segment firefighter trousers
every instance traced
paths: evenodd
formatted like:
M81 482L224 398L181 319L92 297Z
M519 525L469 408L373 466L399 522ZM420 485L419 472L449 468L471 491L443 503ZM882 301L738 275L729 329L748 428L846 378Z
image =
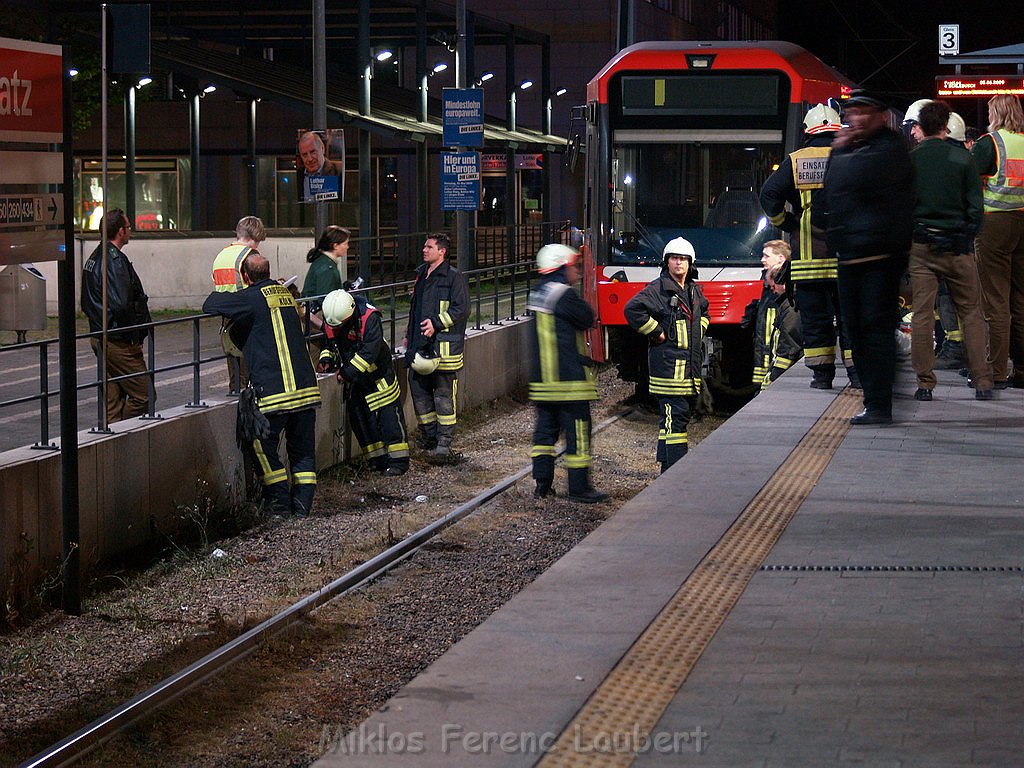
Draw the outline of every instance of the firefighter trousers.
M812 368L822 365L834 367L836 356L836 341L838 336L843 364L848 367L852 364L850 345L841 316L837 280L832 280L796 281L796 300L804 343L805 365Z
M266 415L270 425L270 434L266 439L253 441L253 446L263 485L263 498L270 506L272 511L279 514L293 513L299 516L306 516L311 509L317 481L315 462L315 409L308 408L302 410ZM279 455L278 447L282 430L284 433L291 478Z
M376 387L369 389L354 383L347 399L347 406L353 431L371 466L376 469L383 470L389 467L405 470L409 467L409 449L405 419L399 399L373 410L368 402L370 398L379 392Z
M661 472L665 471L688 452L688 425L692 408L690 398L682 396L658 396L660 416L656 458L661 463Z
M458 381L456 371L435 371L428 375L422 375L410 370L409 379L409 387L420 432L420 442L422 447L451 447L457 420L456 409Z
M533 479L540 485L550 485L554 478L555 446L560 434L564 431L566 442L565 463L568 470L568 490L570 494L585 493L590 488L589 471L591 460L591 422L589 401L535 402L537 415L531 453Z

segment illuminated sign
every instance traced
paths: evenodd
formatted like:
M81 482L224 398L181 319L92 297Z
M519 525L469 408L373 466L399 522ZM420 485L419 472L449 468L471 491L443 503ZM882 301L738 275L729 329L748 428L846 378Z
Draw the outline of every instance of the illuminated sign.
M937 97L990 97L998 95L1005 95L1024 96L1024 76L1011 76L1007 77L987 75L974 76L970 74L946 77L936 77Z

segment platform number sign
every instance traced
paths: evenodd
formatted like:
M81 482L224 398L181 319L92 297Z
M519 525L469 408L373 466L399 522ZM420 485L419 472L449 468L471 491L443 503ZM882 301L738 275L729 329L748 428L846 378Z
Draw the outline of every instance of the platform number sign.
M945 24L939 26L939 55L958 55L960 42L959 39L959 24Z

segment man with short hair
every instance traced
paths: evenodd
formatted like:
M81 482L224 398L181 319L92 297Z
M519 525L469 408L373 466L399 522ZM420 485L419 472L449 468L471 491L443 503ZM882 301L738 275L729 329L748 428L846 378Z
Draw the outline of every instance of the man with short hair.
M935 383L934 311L939 280L944 279L960 322L967 362L977 399L988 400L995 396L992 370L987 358L986 326L981 307L981 292L977 268L970 252L971 242L980 228L983 214L982 191L976 164L967 149L945 142L950 109L943 101L927 101L920 109L917 122L910 128L917 143L910 155L915 174L916 203L913 212L914 230L909 262L913 306L911 358L917 379L916 401L931 401Z
M427 236L422 251L424 263L418 267L411 302L408 325L403 345L406 349L405 360L410 369L409 387L419 426L417 444L420 448L432 451L435 459L443 462L450 457L457 420L457 375L462 366L466 323L469 313L469 292L466 277L446 260L451 243L447 233L432 233ZM437 360L432 371L417 372L417 352L421 360Z
M316 131L307 131L301 135L298 144L299 154L306 174L315 175L338 176L342 171L342 162L327 159L323 139Z
M214 259L211 275L215 292L235 292L243 289L244 285L241 273L241 267L247 256L258 251L259 245L267 238L263 221L258 217L249 215L240 219L236 225L235 242L224 247ZM237 350L237 344L225 344L225 348L228 353L229 393L236 393L240 391L247 374L243 360L231 352ZM226 324L221 330L221 334L231 334Z
M853 426L892 423L892 392L896 367L896 337L900 281L905 271L913 227L913 172L903 137L888 128L887 103L875 93L855 89L845 103L845 127L836 134L825 175L823 208L827 221L826 242L838 259L838 282L841 313L852 348L852 357L863 386L864 410L851 418Z
M289 288L270 278L270 267L267 258L253 250L240 266L245 289L235 292L212 292L203 304L203 312L221 315L230 320L248 367L259 410L269 421L269 433L253 440L250 446L260 467L264 499L274 512L306 516L311 510L316 484L315 429L315 410L320 404L320 395L315 373L308 355L294 296ZM285 467L278 454L279 438L283 430L286 439L289 468Z
M148 306L148 298L133 266L121 249L130 241L132 226L123 210L115 208L102 218L101 224L107 233L107 299L106 312L108 335L103 355L107 378L130 377L119 381L108 381L105 392L107 424L147 413L149 406L149 378L145 374L147 367L141 347L148 332L141 330L116 332L116 329L152 322ZM100 332L103 327L103 261L99 243L83 267L81 291L81 305L92 333ZM98 356L102 339L93 337L89 342Z

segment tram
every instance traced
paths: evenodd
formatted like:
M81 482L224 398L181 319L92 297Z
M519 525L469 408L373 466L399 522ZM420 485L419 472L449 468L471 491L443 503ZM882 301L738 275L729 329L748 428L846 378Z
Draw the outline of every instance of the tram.
M799 46L781 41L715 42L644 42L624 49L614 56L588 84L586 108L586 189L583 293L598 315L598 325L590 337L594 360L618 363L620 376L643 387L646 377L646 342L628 328L623 315L625 302L659 274L664 244L674 237L685 237L695 246L698 279L709 302L711 319L705 379L718 394L751 395L752 351L750 334L739 329L746 306L761 296L760 259L763 242L781 237L760 208L758 193L765 179L803 139L802 121L809 106L847 95L854 84Z

